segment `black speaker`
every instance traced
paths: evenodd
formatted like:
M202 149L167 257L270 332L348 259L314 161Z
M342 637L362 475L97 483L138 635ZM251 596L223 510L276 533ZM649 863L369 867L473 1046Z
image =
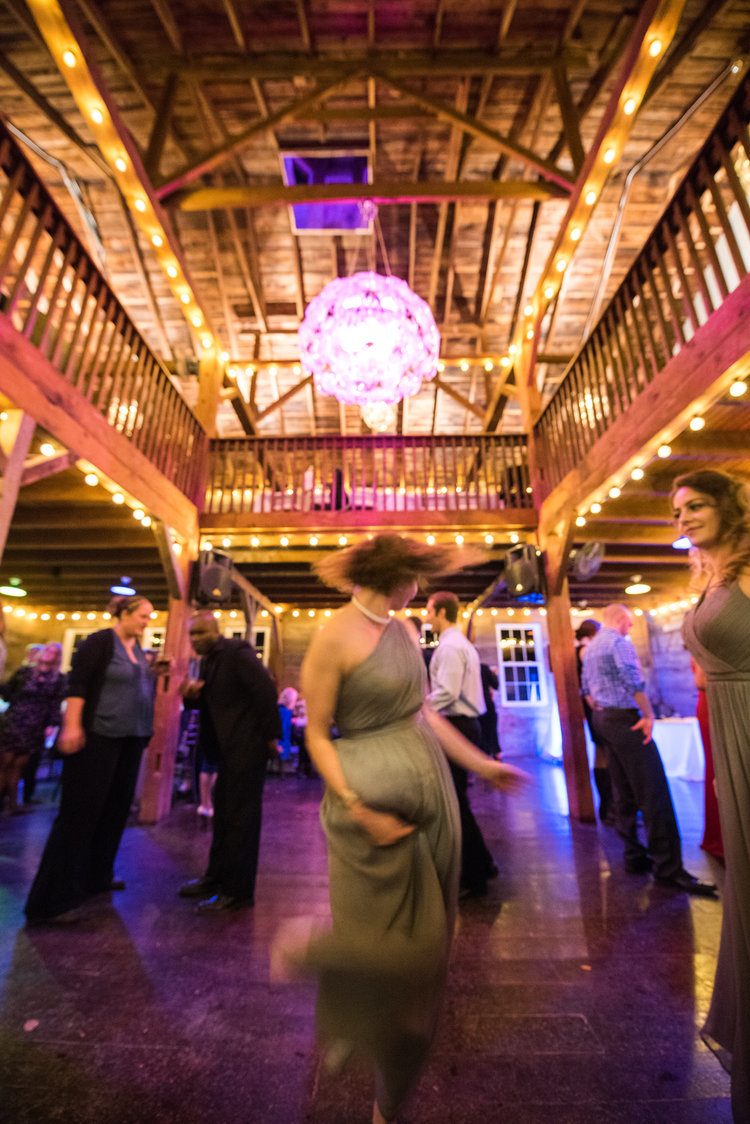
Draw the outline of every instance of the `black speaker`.
M506 552L504 562L504 575L507 592L513 600L532 602L541 602L545 600L545 585L542 555L532 544L522 544L511 548Z
M205 550L200 553L194 568L193 594L192 598L195 602L205 605L209 604L222 605L227 604L231 601L233 589L232 570L233 564L229 555L215 550Z

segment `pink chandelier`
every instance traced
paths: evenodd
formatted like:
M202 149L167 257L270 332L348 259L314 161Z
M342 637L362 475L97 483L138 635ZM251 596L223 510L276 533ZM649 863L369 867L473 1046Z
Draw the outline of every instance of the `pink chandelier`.
M440 335L430 308L402 279L370 272L359 272L350 277L334 279L309 304L298 332L301 362L306 372L313 375L316 388L321 393L333 396L342 403L370 407L378 403L395 404L403 398L417 393L423 381L434 378L439 357Z

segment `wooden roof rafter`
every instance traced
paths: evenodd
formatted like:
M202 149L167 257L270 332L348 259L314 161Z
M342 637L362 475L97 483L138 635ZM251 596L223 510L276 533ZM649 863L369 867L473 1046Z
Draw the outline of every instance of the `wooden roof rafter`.
M398 92L433 112L437 117L486 142L523 163L546 180L553 182L567 192L572 191L574 183L569 174L535 153L485 125L467 114L458 110L439 100L414 90L395 77L387 68L374 71L374 76L381 80Z
M206 173L212 171L246 146L256 137L272 129L282 122L305 113L342 86L362 75L357 68L347 71L332 82L319 83L311 92L289 102L268 116L255 122L241 133L232 137L227 141L161 183L156 190L157 197L161 200L165 200L177 191Z
M199 353L196 329L214 334L208 317L198 298L180 245L168 216L159 203L137 147L105 82L75 13L71 9L69 0L29 0L29 8L59 70L96 140L100 150L123 197L128 203L137 196L143 205L133 217L160 254L164 268L168 259L174 286L186 285L190 300L181 309ZM68 65L64 60L67 51L72 55L74 65Z
M236 55L211 56L199 61L189 61L181 68L182 77L193 77L201 81L215 78L219 67L223 77L233 80L265 79L290 80L297 78L319 81L329 81L346 70L377 76L383 70L394 78L499 75L523 76L548 72L557 58L562 57L568 70L587 70L589 63L589 52L581 47L568 45L562 54L556 49L524 49L504 47L494 51L441 47L438 51L417 49L400 55L387 48L373 48L314 54L299 52L265 52L238 59ZM177 69L180 64L168 51L164 51L152 61L152 73L157 75Z
M553 184L522 180L504 181L494 180L375 181L364 184L345 183L278 185L235 185L219 187L201 187L177 192L169 199L180 211L191 212L210 210L221 210L243 206L290 206L301 203L367 200L377 204L468 202L494 201L507 199L546 200L568 196Z
M564 217L531 300L532 314L520 323L514 342L518 350L516 366L520 374L519 383L528 387L529 395L522 403L526 427L530 427L540 410L541 400L535 377L535 359L539 344L539 331L546 308L559 286L559 279L579 245L583 231L601 194L604 183L617 162L637 115L637 109L661 58L675 34L685 0L645 0L629 39L614 87L599 122L595 138L580 170ZM594 202L589 204L587 200L589 193L594 194ZM653 44L658 44L659 50L652 52Z

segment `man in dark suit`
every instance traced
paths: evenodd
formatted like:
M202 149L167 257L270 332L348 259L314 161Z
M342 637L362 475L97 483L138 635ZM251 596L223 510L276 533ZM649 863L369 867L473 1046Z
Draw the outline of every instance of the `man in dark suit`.
M275 750L281 730L275 685L249 642L222 637L212 611L196 612L191 621L190 636L194 650L201 658L199 680L185 680L180 689L184 698L198 704L200 712L199 747L219 763L214 796L213 838L206 874L180 887L179 896L200 899L197 912L209 914L252 907L259 854L263 792L268 758Z

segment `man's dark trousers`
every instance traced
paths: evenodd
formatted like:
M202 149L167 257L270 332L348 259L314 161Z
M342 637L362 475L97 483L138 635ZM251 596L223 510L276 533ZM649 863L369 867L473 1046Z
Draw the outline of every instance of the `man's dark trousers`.
M641 717L637 708L601 708L593 711L594 724L599 735L608 745L610 752L610 768L615 798L617 830L625 842L625 865L638 864L648 855L652 861L655 876L671 879L682 870L681 842L670 792L661 759L653 738L644 743L642 730L632 729ZM648 845L647 850L638 839L637 820L639 809L646 828Z
M213 795L214 812L213 825L213 839L205 877L218 885L224 894L247 901L253 901L258 863L261 832L263 793L267 768L265 760L257 763L242 763L241 767L220 764Z
M449 766L453 778L458 800L462 833L461 868L460 884L462 888L477 891L486 890L486 882L496 871L494 860L485 843L481 830L478 825L469 804L467 788L468 780L467 770L449 760ZM481 747L481 728L478 718L456 715L442 715L475 746Z

